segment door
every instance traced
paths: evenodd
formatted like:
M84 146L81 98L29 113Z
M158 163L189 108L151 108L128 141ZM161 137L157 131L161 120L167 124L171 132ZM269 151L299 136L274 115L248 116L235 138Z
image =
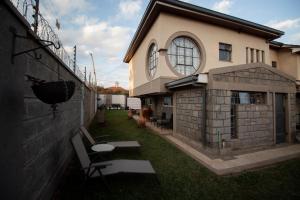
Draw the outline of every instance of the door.
M285 95L283 94L276 94L275 103L276 111L275 116L276 114L276 144L282 143L285 142L285 134L286 130L285 125Z

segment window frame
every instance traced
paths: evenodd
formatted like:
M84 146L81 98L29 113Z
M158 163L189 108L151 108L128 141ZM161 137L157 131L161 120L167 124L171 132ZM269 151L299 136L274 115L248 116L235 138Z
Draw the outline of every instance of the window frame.
M164 96L163 99L163 106L166 107L172 107L173 105L173 100L172 96ZM166 98L170 98L170 104L165 104L166 101L165 100Z
M173 38L169 44L167 48L167 54L166 58L167 58L169 65L168 63L169 66L172 70L174 72L180 76L188 76L194 74L199 70L202 63L203 62L202 53L203 52L199 45L197 41L191 37L187 35L180 35L178 36ZM183 44L178 44L177 45L176 40L180 40L181 39L183 40ZM175 49L175 54L171 52L172 45L174 45ZM187 55L187 50L191 50L191 55ZM194 55L194 51L198 51L198 56ZM194 59L197 59L198 65L197 62L196 64ZM179 52L183 52L182 54Z
M147 55L146 64L146 70L147 76L150 80L154 78L157 71L158 63L158 48L156 43L155 42L151 42L149 46Z
M271 65L273 68L277 68L277 61L271 61Z
M254 48L250 48L250 63L254 63Z
M266 105L267 103L267 92L263 92L247 91L237 91L233 90L232 92L231 90L231 106L230 110L231 122L230 128L231 132L231 139L238 139L239 137L237 133L237 126L236 109L236 105ZM247 101L250 103L245 103L241 103L241 94L245 94L250 98L246 100ZM257 94L262 95L262 97L263 101L258 103L258 99L253 100L253 99L256 94L257 97ZM244 98L243 101L245 102L245 100Z
M221 42L219 42L219 56L219 61L223 61L230 62L232 61L232 44L225 43ZM221 55L220 57L221 54L220 53L223 52L229 53L229 60L225 59L221 59ZM221 47L222 44L225 48L222 48ZM226 48L227 47L226 46L230 47L231 48Z

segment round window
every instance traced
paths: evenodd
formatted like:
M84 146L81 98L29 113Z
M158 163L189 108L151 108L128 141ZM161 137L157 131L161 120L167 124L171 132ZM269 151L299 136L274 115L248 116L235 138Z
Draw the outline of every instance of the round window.
M171 42L167 52L169 61L174 70L180 74L185 76L190 75L196 72L200 66L201 58L200 51L198 47L195 42L190 38L185 36L181 36L176 38Z
M148 74L150 78L153 78L156 72L158 60L158 58L157 45L153 43L150 47L148 53L148 66L147 64L148 70L147 69L148 73Z

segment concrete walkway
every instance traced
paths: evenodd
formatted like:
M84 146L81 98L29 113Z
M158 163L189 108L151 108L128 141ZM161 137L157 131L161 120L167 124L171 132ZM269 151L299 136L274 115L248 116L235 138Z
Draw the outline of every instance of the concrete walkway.
M176 138L172 136L172 130L166 129L162 129L155 127L152 123L146 122L146 127L154 131L163 138L172 143L178 148L197 161L218 175L229 175L243 172L244 171L262 167L270 165L290 159L300 157L300 144L296 144L264 150L238 155L233 156L233 159L228 160L224 160L220 158L211 158L195 149L189 145ZM136 120L139 118L135 115L134 119Z
M166 135L168 136L164 136L167 140L174 144L180 149L186 153L200 163L205 166L218 175L228 175L243 172L243 171L261 167L277 163L288 159L295 158L300 156L300 144L290 145L289 146L260 151L234 156L234 159L228 160L223 160L219 158L215 159L210 158L204 154L198 151L174 137L170 135Z

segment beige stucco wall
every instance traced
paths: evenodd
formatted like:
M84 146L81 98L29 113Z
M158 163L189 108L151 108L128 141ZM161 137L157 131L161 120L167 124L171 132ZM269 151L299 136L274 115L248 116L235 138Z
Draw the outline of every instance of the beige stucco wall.
M269 52L270 54L270 64L272 61L276 61L277 63L277 65L279 65L278 52L277 50L270 48Z
M133 94L133 88L135 88L148 82L149 81L146 74L146 60L148 49L152 41L158 42L160 35L160 26L159 28L160 22L159 17L158 17L152 26L150 30L144 39L132 58L129 63L129 75L130 73L129 82L129 95L132 96ZM158 72L158 71L160 67L159 66L156 73L154 77L154 79L159 77L160 72ZM160 65L160 59L158 59L158 66Z
M165 13L161 13L146 36L130 62L129 67L132 71L131 79L129 85L129 90L149 82L149 79L147 78L145 69L147 52L151 41L155 40L158 46L158 49L162 50L159 55L157 72L156 73L154 79L162 76L167 77L177 77L168 66L166 60L166 51L163 50L167 48L166 44L168 40L174 33L182 31L189 32L196 36L202 44L206 55L204 67L198 72L207 72L211 69L227 66L237 65L246 63L246 47L248 47L264 51L265 55L265 62L270 65L272 59L278 60L278 64L281 65L279 58L274 51L269 52L269 44L262 38L222 27L172 15ZM232 44L232 62L219 61L219 42ZM288 55L279 55L282 57L286 57Z
M297 58L297 75L296 80L300 80L300 56L298 53Z
M210 69L215 68L234 65L246 63L246 47L250 47L261 50L265 51L265 60L268 61L269 49L268 45L264 39L258 37L235 31L214 25L201 22L168 14L162 12L160 19L160 23L165 25L165 28L161 30L161 35L159 43L159 48L165 48L166 43L170 36L176 32L181 31L185 31L190 32L197 36L202 43L204 47L204 51L206 52L206 62L204 68L201 72L208 72ZM232 45L232 62L219 61L219 42L227 43ZM163 59L161 68L167 68L166 64L165 59Z
M282 71L295 78L298 80L300 79L300 55L298 54L293 54L291 50L292 49L282 48L280 49L270 49L270 61L276 61L277 63L277 68Z

